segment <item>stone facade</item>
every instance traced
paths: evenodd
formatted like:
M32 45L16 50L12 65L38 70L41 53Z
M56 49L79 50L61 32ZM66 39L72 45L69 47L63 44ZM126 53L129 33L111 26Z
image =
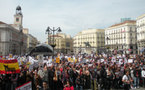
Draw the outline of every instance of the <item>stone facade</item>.
M28 36L27 41L27 52L29 52L34 48L35 48L38 43L37 38L30 34L27 34L27 38Z
M73 40L74 47L73 45L74 51L74 53L80 53L78 52L85 53L91 53L92 51L95 52L99 53L103 53L105 49L104 44L105 42L104 37L105 39L104 34L104 29L87 29L89 30L84 30L80 32L76 35L73 37L74 42Z
M34 48L35 48L38 43L38 42L37 38L30 34L29 33L29 29L27 28L23 28L23 33L27 35L27 52L29 52Z
M49 40L47 40L47 45L49 41L50 46L52 43L53 45L53 36L54 38L54 44L56 45L54 49L55 49L56 52L61 52L67 54L72 52L73 50L73 40L70 35L66 35L65 33L58 33L55 35L50 35L48 36Z
M10 25L7 24L3 22L0 22L0 55L9 55L10 53L16 55L20 55L21 53L21 55L26 53L27 40L27 36L21 32Z

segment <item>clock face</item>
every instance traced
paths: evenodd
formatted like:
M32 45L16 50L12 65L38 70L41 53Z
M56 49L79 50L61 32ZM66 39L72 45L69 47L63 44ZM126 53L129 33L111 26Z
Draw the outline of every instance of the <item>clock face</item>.
M19 22L19 18L16 18L16 22Z

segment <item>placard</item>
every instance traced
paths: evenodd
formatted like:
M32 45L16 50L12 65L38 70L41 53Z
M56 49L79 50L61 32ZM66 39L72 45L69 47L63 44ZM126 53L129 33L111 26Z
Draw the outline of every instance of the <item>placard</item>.
M133 63L133 59L128 59L128 63Z
M60 63L60 58L58 56L56 59L56 63Z
M9 58L13 58L13 55L11 54L9 54Z
M31 81L29 82L24 84L16 88L15 90L32 90L32 85Z

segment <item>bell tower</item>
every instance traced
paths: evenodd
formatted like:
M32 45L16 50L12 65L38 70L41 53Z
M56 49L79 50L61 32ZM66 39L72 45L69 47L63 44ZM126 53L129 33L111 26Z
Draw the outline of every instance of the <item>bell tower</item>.
M19 31L22 27L23 17L21 10L21 7L19 6L16 7L16 12L14 16L14 24Z

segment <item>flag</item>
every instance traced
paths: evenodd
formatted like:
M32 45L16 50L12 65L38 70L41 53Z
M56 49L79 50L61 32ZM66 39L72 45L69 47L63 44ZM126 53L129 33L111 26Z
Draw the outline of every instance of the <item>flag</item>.
M0 60L0 74L9 74L16 73L20 73L19 65L17 59L12 59L14 60Z

